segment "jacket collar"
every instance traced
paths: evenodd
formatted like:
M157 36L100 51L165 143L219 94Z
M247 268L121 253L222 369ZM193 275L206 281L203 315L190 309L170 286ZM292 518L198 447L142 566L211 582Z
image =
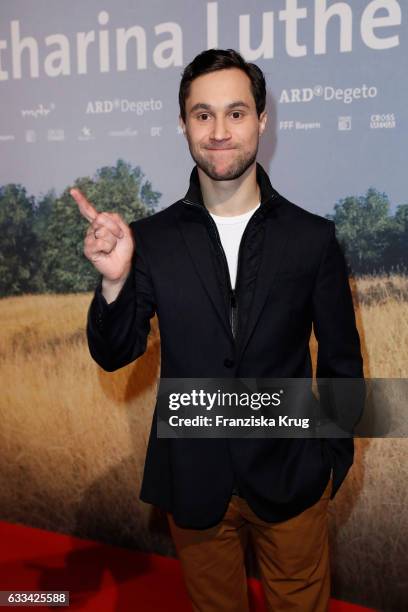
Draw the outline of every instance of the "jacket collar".
M266 211L270 202L280 194L273 188L268 175L260 164L256 161L256 176L257 182L260 188L261 196L261 203L260 210ZM184 198L188 203L199 204L204 207L204 206L197 167L195 165L191 172L190 177L189 187Z

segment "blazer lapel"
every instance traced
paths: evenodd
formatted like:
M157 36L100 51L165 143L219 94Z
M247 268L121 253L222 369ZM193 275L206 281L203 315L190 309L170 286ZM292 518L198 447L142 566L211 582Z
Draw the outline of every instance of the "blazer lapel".
M202 221L198 217L202 213L195 211L189 211L187 208L178 218L179 226L187 247L189 253L202 283L204 289L208 295L222 323L227 334L233 339L232 332L229 322L229 314L226 308L225 299L218 281L208 236L208 230Z
M242 330L238 358L239 363L264 307L266 300L274 282L276 274L279 268L289 236L290 227L284 223L277 213L267 216L265 231L262 256L257 276L252 302L246 324Z

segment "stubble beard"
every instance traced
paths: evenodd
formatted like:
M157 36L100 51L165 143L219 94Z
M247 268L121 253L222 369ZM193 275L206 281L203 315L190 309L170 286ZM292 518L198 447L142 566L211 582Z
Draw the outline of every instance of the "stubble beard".
M238 178L243 175L246 170L255 162L258 151L258 142L255 149L248 153L241 153L231 164L228 169L222 172L217 172L216 165L207 158L195 152L189 142L189 147L192 158L200 169L210 178L216 181L233 180Z

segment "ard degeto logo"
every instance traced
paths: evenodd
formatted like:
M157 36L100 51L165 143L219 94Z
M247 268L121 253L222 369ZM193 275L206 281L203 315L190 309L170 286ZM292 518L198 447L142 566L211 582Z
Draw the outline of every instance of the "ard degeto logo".
M377 87L364 84L359 87L348 87L344 88L327 85L326 86L318 85L311 87L283 89L280 94L279 99L279 104L309 103L316 99L321 99L325 102L340 102L346 104L350 104L356 101L373 98L377 97L378 91Z
M109 114L116 111L117 112L125 113L130 112L134 113L139 116L141 116L148 112L161 110L163 108L163 104L162 100L156 100L152 98L148 100L131 100L124 98L121 99L118 98L111 100L112 99L88 101L86 108L86 114Z

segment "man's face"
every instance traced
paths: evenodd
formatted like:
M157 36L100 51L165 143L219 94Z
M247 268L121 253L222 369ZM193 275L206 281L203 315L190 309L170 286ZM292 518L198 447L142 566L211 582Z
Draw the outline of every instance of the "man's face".
M258 149L260 134L264 131L267 117L265 110L258 119L254 97L251 90L249 77L240 69L233 68L220 70L198 77L191 83L189 96L186 100L186 122L180 116L180 124L186 136L191 154L197 166L212 179L217 181L237 179L255 162Z

